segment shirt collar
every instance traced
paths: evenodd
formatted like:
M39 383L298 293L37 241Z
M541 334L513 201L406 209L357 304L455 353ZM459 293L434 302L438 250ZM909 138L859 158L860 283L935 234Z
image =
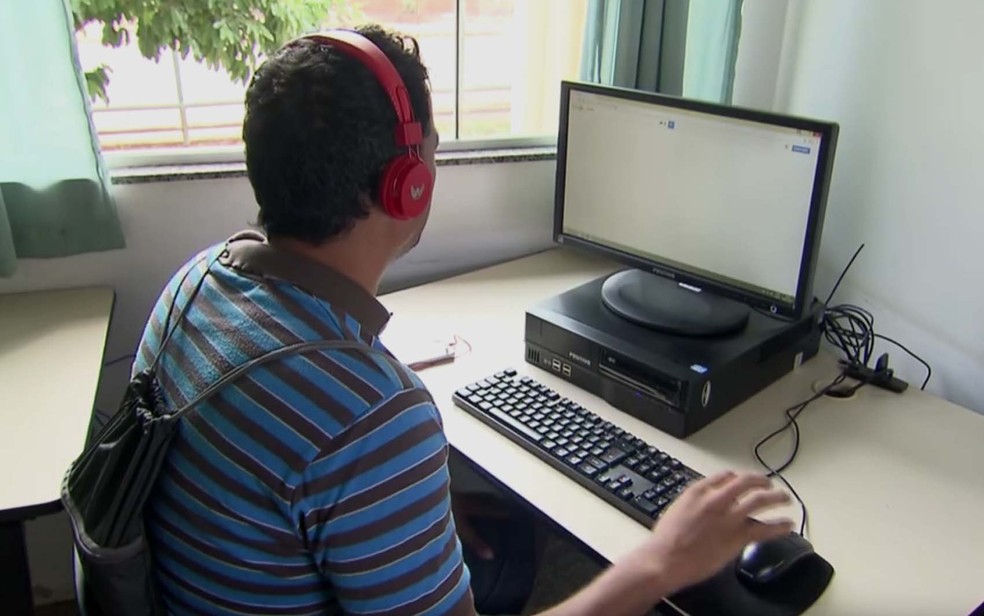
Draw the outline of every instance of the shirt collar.
M380 334L388 322L391 314L376 298L356 283L332 268L299 254L271 246L262 234L252 231L245 231L236 234L228 240L219 260L224 265L248 275L287 282L330 304L333 308L346 313L359 322L365 332L375 336Z

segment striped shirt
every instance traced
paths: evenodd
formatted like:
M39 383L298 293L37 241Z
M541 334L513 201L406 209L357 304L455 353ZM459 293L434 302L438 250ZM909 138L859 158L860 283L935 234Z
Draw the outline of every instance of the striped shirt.
M416 375L391 358L377 337L390 316L382 305L354 282L323 266L251 238L235 239L204 252L180 270L164 289L145 328L134 371L150 366L168 328L178 325L163 354L158 373L169 409L176 410L237 365L289 344L317 340L356 340L365 348L321 349L282 357L249 370L181 418L145 514L157 585L168 612L176 614L473 614L469 578L450 511L447 445L437 408ZM183 319L177 318L191 296L195 296Z

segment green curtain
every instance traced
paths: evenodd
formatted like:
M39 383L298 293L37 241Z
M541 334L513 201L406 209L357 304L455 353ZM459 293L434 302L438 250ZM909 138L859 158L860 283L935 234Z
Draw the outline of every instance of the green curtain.
M689 0L690 9L687 30L683 92L686 97L726 103L731 103L741 25L742 0Z
M730 102L741 22L742 0L589 0L581 62L580 78L585 81L721 102Z
M64 0L0 0L0 201L0 276L8 276L15 270L17 258L49 258L125 247L124 237L108 187L107 176L99 152L77 54L70 10Z

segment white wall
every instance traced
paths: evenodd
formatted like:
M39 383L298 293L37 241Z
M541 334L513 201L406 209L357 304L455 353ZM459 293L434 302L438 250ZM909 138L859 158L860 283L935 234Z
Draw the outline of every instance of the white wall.
M744 0L742 11L742 27L736 62L732 103L737 106L770 110L773 106L782 52L789 0Z
M984 284L984 241L980 238L984 223L984 111L984 38L979 35L984 18L984 4L978 0L927 2L920 0L793 0L789 4L775 97L776 110L838 121L841 132L822 245L818 290L826 291L859 243L867 244L836 300L859 303L875 312L876 330L904 342L934 366L930 390L984 413ZM908 381L919 384L923 369L888 344L885 348ZM752 0L748 3L767 4L770 0Z
M0 293L105 284L117 290L116 304L106 349L106 360L131 353L139 339L146 317L162 286L177 267L202 248L222 240L255 220L255 203L246 178L121 185L113 187L128 244L127 249L52 260L23 260L13 278L0 279ZM391 268L382 286L391 289L442 277L541 250L551 245L554 161L440 166L431 216L420 245ZM29 523L27 528L33 580L38 601L71 599L70 534L65 516L57 514ZM119 401L127 376L128 366L126 362L103 372L96 407L111 411Z

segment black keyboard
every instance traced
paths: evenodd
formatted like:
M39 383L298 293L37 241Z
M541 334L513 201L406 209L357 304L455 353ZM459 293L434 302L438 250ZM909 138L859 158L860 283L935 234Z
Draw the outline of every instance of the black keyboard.
M686 486L702 476L675 459L529 377L519 377L515 370L507 370L457 390L453 397L456 404L582 485L637 521L649 527Z

